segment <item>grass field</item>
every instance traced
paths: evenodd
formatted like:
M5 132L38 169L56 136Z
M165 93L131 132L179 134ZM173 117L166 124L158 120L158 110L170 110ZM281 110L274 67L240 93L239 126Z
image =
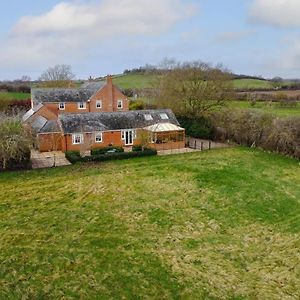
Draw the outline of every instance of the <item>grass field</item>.
M157 76L149 74L128 74L126 75L122 75L114 77L114 83L118 85L121 88L134 88L138 89L145 88L152 88L157 80ZM269 81L264 80L248 79L233 79L233 85L235 89L250 89L254 90L265 89L273 89L273 83Z
M274 103L273 102L271 106L267 106L265 102L257 102L255 106L253 108L251 105L248 101L232 101L228 103L229 108L230 107L239 108L243 109L262 110L262 111L271 113L279 117L288 117L299 116L300 118L300 103L298 103L296 107L287 108L283 107L280 107L279 103Z
M144 75L134 74L130 74L126 75L118 75L114 77L113 82L118 86L123 89L127 89L131 88L136 89L149 88L153 88L154 85L157 80L157 76L155 75L148 74Z
M0 174L0 299L300 299L300 239L300 168L299 161L254 150L236 148L164 157L155 157L93 165L82 165L46 170Z
M0 92L0 100L1 102L1 97L3 97L5 99L22 100L26 100L31 98L31 94L29 93L25 93L9 92Z
M134 88L138 89L145 88L152 88L157 80L157 76L149 74L129 74L123 75L118 76L118 75L114 77L114 83L120 87L125 89L130 88ZM273 88L272 82L264 80L246 79L237 79L233 81L234 88L239 89L266 89Z
M248 79L235 79L237 80L233 80L234 88L239 89L272 89L273 87L273 83L269 81L264 80Z

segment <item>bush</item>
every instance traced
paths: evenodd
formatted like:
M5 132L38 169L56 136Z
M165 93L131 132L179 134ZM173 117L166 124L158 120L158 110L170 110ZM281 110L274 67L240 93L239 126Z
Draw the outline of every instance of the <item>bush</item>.
M15 100L11 101L8 105L7 111L9 112L18 111L26 111L30 109L31 107L31 100L29 99L25 100Z
M81 159L82 159L79 151L66 151L65 154L66 159L71 163L73 164L77 162L81 161Z
M142 110L146 107L145 106L144 102L140 100L135 100L137 101L130 101L129 105L129 109L132 110Z
M147 149L143 151L129 152L120 152L101 154L82 157L81 157L79 152L77 151L72 151L66 152L66 158L73 164L77 162L101 162L113 160L120 160L132 158L137 157L143 157L157 155L157 150Z
M132 151L135 152L142 151L143 147L142 145L136 145L132 147Z
M23 170L27 170L32 168L31 159L31 153L30 149L25 149L23 155L19 160L11 159L7 162L6 171ZM0 170L3 170L3 167L1 161L0 164Z
M115 151L116 153L120 153L124 152L124 148L123 147L115 146L110 146L106 147L98 148L91 150L91 155L93 156L98 155L105 154L110 151L110 152Z
M214 131L213 126L211 122L208 118L202 117L200 117L193 119L185 117L178 117L178 120L182 127L186 129L186 135L192 137L197 138L212 139L214 135Z

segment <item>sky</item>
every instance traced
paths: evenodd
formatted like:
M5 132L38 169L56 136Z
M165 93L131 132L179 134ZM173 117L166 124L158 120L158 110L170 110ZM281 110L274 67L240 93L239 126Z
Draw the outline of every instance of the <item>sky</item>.
M215 65L219 63L234 73L261 76L268 78L279 76L286 78L300 78L300 0L84 0L49 0L37 1L1 0L0 21L0 80L21 78L24 74L36 80L44 70L57 64L70 64L77 78L97 77L112 74L122 73L124 70L150 64L157 65L165 58L187 61L199 60Z

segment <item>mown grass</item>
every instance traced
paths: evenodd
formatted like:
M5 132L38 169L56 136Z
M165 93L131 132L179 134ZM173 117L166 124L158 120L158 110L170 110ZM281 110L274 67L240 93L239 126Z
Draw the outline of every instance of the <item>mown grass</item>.
M265 102L256 102L255 106L251 106L250 102L246 101L230 101L228 104L229 107L244 109L261 110L278 116L279 117L285 117L300 116L300 102L299 104L298 102L296 107L282 107L281 108L280 103L273 103L270 105Z
M164 157L155 157L93 165L80 165L57 169L0 174L0 299L214 299L300 299L299 239L300 225L300 168L299 161L254 150L236 148Z

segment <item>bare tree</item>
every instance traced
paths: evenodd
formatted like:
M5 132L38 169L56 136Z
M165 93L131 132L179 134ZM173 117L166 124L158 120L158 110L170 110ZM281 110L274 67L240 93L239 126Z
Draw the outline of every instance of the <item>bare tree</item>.
M70 86L70 85L75 77L75 76L72 71L72 67L70 65L62 64L60 65L55 65L54 67L50 67L42 73L39 79L39 80L43 81L43 86L50 87L63 87Z
M7 116L3 114L0 119L0 162L4 171L7 167L7 164L10 160L21 161L26 153L32 148L33 142L33 136L29 128L25 127L18 116Z
M151 133L148 131L144 129L139 129L138 132L137 137L138 141L142 148L142 151L144 151L147 146L151 143Z
M208 64L196 61L197 62L179 64L173 68L169 68L161 77L155 96L159 107L170 108L176 113L183 116L194 117L204 115L213 110L224 105L226 101L231 98L233 89L231 80L231 76L228 71L224 70L221 66L213 67L209 66Z
M31 77L27 75L23 75L20 80L21 82L25 82L26 83L31 82Z

